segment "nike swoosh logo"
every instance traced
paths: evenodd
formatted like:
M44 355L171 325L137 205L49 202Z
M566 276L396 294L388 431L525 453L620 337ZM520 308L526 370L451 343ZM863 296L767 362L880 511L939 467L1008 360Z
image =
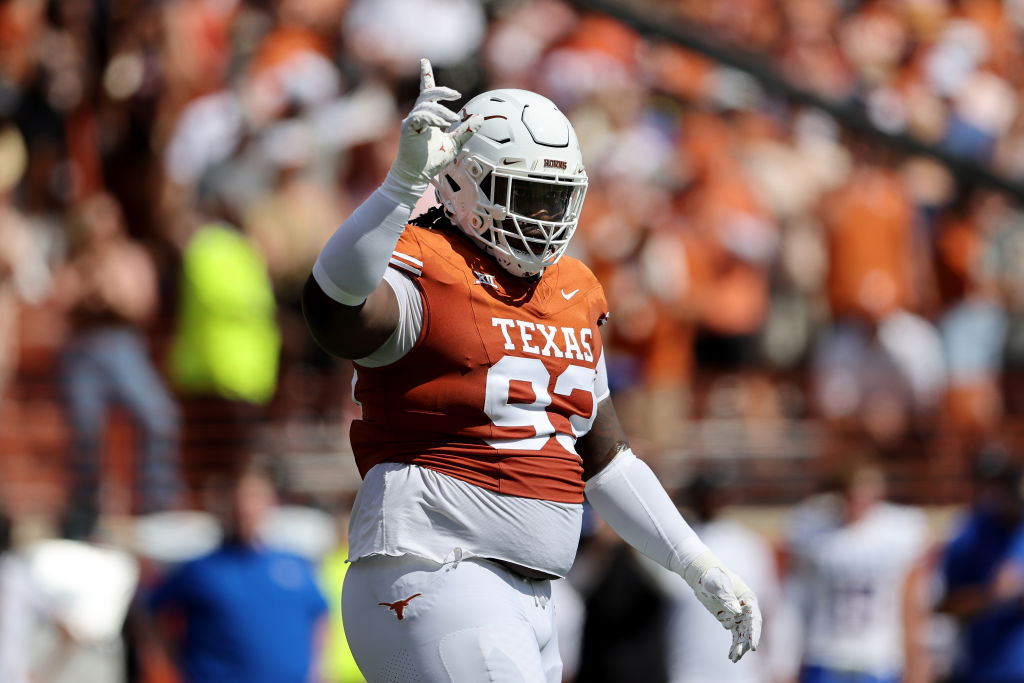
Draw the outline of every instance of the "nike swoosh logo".
M563 289L561 292L562 297L567 301L574 297L578 293L579 289L578 288L568 293Z

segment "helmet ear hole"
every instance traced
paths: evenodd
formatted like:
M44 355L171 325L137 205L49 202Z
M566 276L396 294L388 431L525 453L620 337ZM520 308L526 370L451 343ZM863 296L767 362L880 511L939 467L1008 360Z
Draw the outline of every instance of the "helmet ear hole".
M446 181L454 192L459 192L461 189L460 185L453 179L451 175L447 174L445 176Z

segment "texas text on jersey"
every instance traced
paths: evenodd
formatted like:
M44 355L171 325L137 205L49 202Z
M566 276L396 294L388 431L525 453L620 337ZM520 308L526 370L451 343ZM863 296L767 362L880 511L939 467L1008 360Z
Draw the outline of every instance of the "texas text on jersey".
M566 256L533 282L509 274L458 232L408 225L391 258L390 266L412 277L423 297L424 318L421 336L412 350L398 362L381 367L358 367L355 394L364 414L351 428L352 446L361 475L382 461L414 463L502 494L570 503L583 502L582 466L574 448L576 438L590 430L597 403L606 396L594 396L601 346L597 325L608 312L604 293L587 266Z

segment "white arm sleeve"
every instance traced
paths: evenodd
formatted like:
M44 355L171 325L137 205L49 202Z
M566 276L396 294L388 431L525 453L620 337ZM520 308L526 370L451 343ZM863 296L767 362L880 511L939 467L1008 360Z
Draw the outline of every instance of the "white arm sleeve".
M683 518L652 470L629 449L621 452L602 470L588 481L585 488L585 495L595 510L623 540L660 565L682 576L698 557L709 551L707 547Z
M396 191L389 179L366 199L342 224L326 243L313 267L312 274L317 283L328 296L342 304L352 306L362 303L380 284L392 253L410 217L417 198L414 193Z
M585 493L592 506L621 538L651 559L681 576L691 588L700 602L733 635L728 657L735 663L748 651L757 649L761 631L762 619L755 595L739 577L728 570L697 536L680 514L650 468L627 449L618 454L604 469L587 482Z

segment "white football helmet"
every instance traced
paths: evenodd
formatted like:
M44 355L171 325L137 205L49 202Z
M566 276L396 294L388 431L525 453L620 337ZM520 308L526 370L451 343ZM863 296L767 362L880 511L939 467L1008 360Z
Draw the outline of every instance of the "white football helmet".
M468 101L460 112L463 120L476 113L484 117L481 127L464 145L453 161L441 170L433 181L441 205L455 224L473 239L507 271L521 277L533 277L558 261L565 251L576 229L588 183L577 138L570 122L552 101L533 92L515 89L501 89L483 93Z

